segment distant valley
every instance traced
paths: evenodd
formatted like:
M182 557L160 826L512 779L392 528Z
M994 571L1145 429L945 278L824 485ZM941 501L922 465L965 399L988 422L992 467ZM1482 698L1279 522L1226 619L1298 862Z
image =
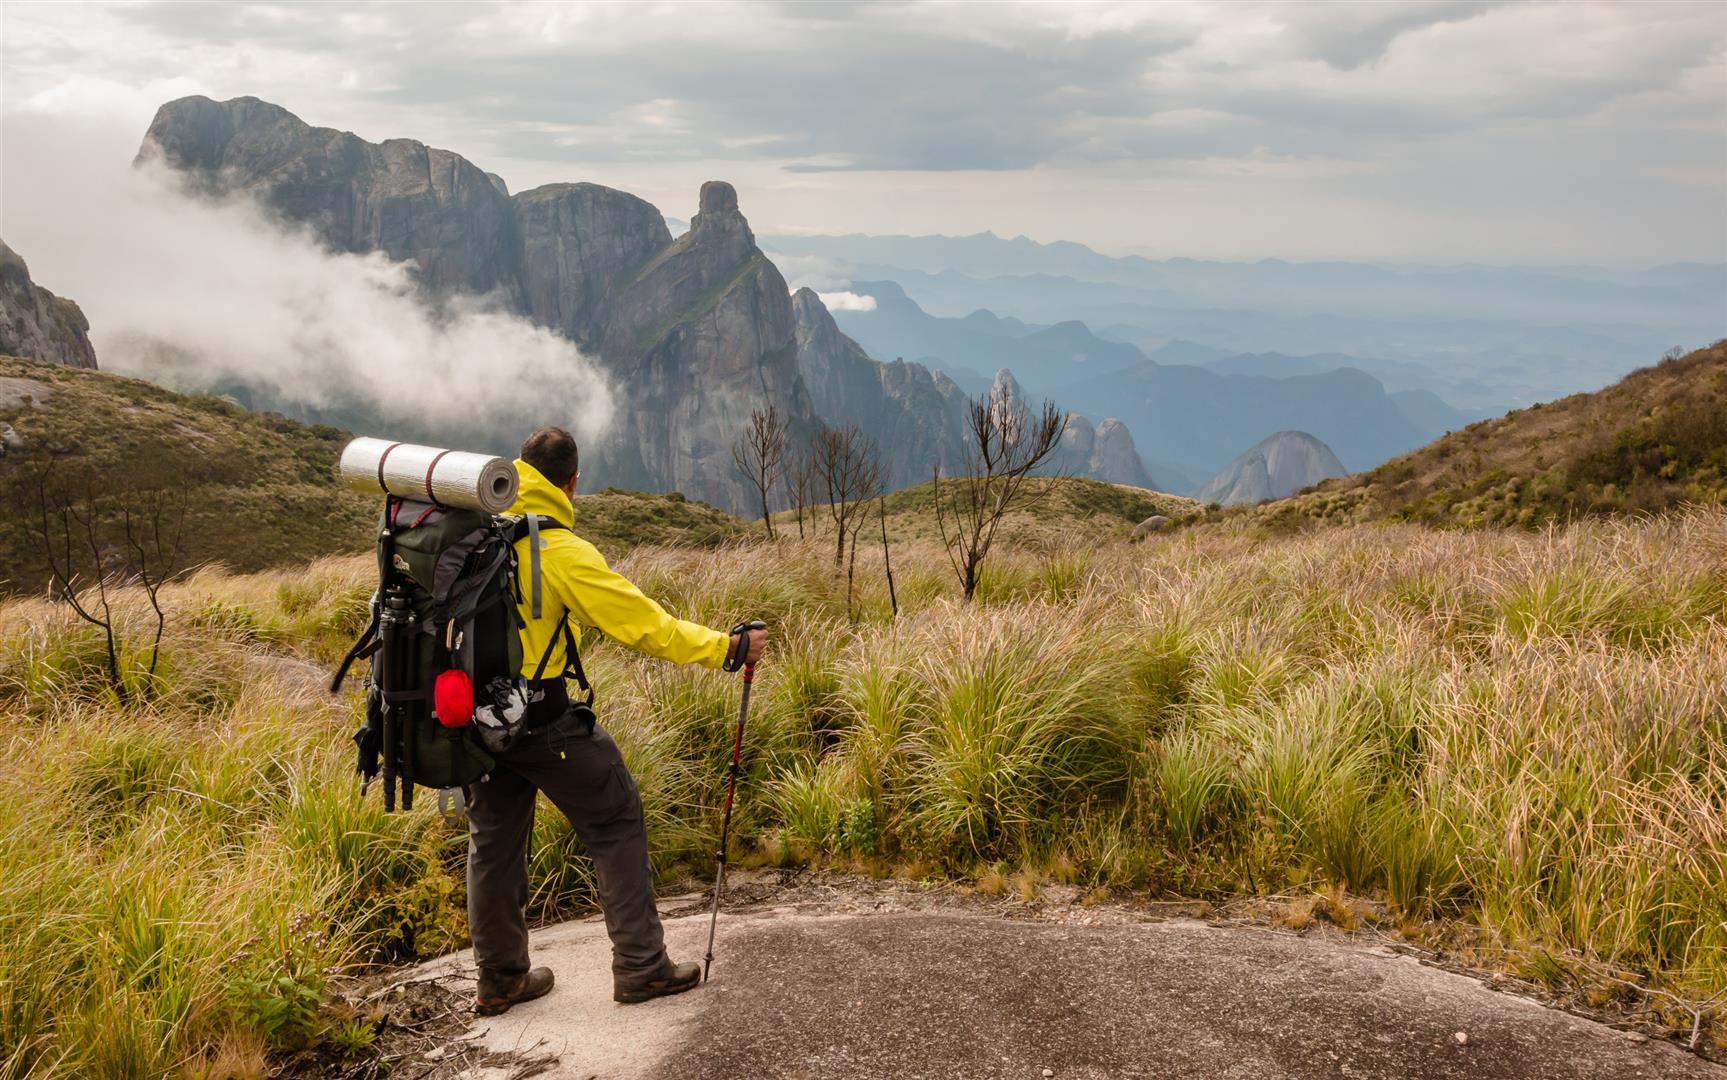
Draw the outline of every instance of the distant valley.
M1041 327L981 310L959 319L930 316L894 282L852 282L851 292L875 302L868 310L840 308L832 316L843 330L877 358L903 357L941 370L970 392L982 392L996 368L1008 368L1030 396L1050 398L1096 419L1117 418L1128 427L1157 487L1187 495L1248 448L1276 431L1308 431L1333 448L1350 470L1366 469L1488 414L1455 409L1430 391L1408 390L1390 394L1376 377L1342 364L1346 357L1233 356L1187 343L1150 355L1131 343L1107 340L1076 320Z
M962 318L980 309L1040 326L1080 320L1105 339L1132 343L1151 353L1173 341L1196 342L1221 353L1346 354L1393 390L1426 389L1452 404L1484 415L1603 386L1673 347L1696 348L1727 335L1727 264L1678 263L1644 269L1590 267L1396 266L1331 262L1228 262L1107 256L1078 244L1006 239L986 233L969 236L768 236L762 242L796 281L819 273L837 289L846 281L893 281L932 314Z

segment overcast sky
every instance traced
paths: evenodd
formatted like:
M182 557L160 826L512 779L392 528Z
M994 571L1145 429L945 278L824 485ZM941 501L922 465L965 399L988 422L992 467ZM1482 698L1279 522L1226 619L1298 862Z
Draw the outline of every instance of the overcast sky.
M673 217L688 217L703 179L731 179L757 232L967 233L985 230L1164 256L1639 263L1727 259L1727 3L1082 4L128 4L0 4L0 122L0 149L12 167L57 157L39 141L101 131L115 157L129 157L156 104L186 94L265 97L311 121L376 140L403 135L458 151L519 189L557 180L592 180L640 193Z

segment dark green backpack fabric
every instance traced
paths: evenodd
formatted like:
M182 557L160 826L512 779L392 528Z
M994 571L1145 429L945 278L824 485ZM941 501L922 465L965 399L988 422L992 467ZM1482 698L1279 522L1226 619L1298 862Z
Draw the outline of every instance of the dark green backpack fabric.
M368 783L380 770L384 772L386 809L394 809L394 778L402 780L402 807L410 809L415 785L438 789L463 787L484 777L496 763L475 734L474 724L447 728L435 714L433 688L440 673L457 668L467 674L477 697L498 680L517 683L522 667L518 586L513 544L525 527L525 521L393 497L387 500L378 535L379 587L372 600L372 621L337 672L331 690L338 689L354 660L371 657L366 725L353 737L359 751L358 770ZM543 517L535 523L540 530L564 527Z

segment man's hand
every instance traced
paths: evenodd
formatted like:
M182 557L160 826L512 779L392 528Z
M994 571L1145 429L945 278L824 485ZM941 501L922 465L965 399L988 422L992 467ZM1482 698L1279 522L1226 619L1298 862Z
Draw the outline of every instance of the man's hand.
M759 662L767 643L768 631L763 627L740 631L734 631L731 637L731 643L728 655L735 658L740 656L740 637L747 637L747 644L741 652L742 660L740 666L753 665Z

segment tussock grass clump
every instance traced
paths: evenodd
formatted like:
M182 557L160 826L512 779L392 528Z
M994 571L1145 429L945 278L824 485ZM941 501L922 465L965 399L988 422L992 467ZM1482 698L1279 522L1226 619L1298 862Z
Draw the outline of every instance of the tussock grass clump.
M1701 510L1634 522L1590 522L1547 531L1436 532L1409 525L1336 529L1277 539L1240 522L1085 550L1055 545L994 552L976 604L962 603L938 547L896 549L900 615L892 615L876 553L861 553L853 598L825 539L704 550L636 549L618 564L676 612L720 626L761 614L775 625L773 652L759 672L734 836L740 856L972 878L982 890L1027 892L1049 881L1215 896L1266 895L1352 925L1375 899L1408 931L1468 941L1476 958L1559 984L1643 989L1701 1002L1727 988L1727 514ZM348 744L359 703L322 694L319 681L362 620L372 566L365 556L243 578L208 571L168 590L169 628L155 679L143 665L151 625L136 597L121 609L125 702L107 685L103 644L57 605L26 599L0 609L0 1074L166 1077L339 1035L342 1018L322 1005L330 979L356 965L448 950L464 943L463 837L425 809L389 816L356 795ZM737 699L734 678L659 664L591 635L584 648L604 723L622 746L647 803L657 872L675 887L710 873ZM591 873L562 817L542 805L530 856L535 917L565 917L593 901Z

